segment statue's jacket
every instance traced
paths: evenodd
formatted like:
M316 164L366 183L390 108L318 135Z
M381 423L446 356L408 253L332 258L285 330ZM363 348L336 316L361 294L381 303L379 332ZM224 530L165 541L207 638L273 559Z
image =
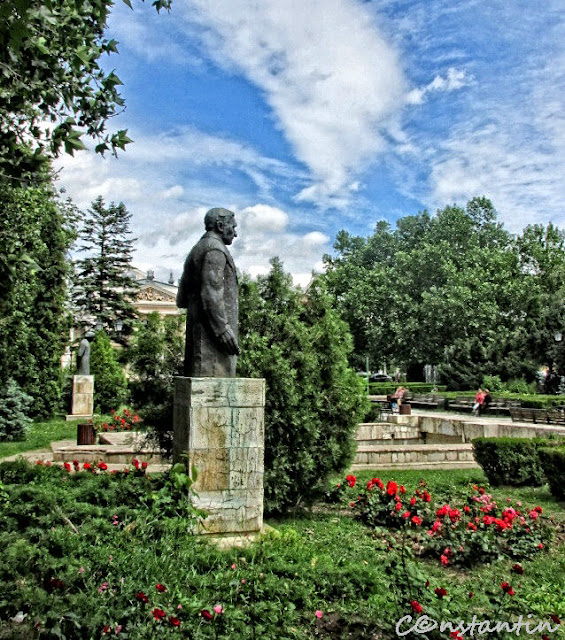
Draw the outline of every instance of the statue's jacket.
M187 309L187 332L185 362L185 375L190 376L235 377L236 357L225 353L217 339L229 328L238 339L238 282L234 262L226 246L213 232L206 232L192 249L185 262L177 297L177 307Z

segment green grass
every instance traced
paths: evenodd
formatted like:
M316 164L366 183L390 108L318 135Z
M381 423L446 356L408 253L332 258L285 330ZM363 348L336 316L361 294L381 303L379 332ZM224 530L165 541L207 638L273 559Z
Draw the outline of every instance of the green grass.
M28 432L25 440L13 442L0 442L0 459L27 451L47 448L48 449L51 443L59 440L76 438L77 430L77 421L72 421L68 422L61 418L54 418L47 421L41 422L33 422Z

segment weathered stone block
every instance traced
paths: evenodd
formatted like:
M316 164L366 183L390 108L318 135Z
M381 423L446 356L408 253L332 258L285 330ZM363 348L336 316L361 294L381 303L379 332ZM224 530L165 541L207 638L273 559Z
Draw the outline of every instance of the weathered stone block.
M209 514L199 525L198 530L202 533L246 533L260 530L262 525L264 454L264 415L265 381L257 379L215 378L175 378L174 424L174 461L179 462L187 458L191 469L195 465L198 473L194 486L193 504Z
M72 409L72 415L92 416L93 412L94 375L74 375L73 380Z

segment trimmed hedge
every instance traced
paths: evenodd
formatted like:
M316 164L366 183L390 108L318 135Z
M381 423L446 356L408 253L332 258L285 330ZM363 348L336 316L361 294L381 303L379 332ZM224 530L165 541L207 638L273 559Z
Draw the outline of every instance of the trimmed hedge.
M546 480L539 454L540 447L553 447L564 443L563 439L557 440L552 440L540 438L516 438L505 437L501 438L477 438L472 441L475 460L481 466L491 485L527 486L542 486Z
M540 459L544 472L549 484L550 492L555 496L559 498L565 498L565 446L549 448L543 447L538 450Z
M399 386L405 387L411 393L421 394L434 393L442 393L446 390L446 385L434 385L429 383L411 382L386 382L376 383L370 382L369 385L370 393L377 395L386 395L393 394Z

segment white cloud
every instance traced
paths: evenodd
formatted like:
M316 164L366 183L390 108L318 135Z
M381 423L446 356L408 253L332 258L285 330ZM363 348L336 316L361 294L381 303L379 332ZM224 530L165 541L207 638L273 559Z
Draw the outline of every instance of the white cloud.
M160 192L161 197L166 199L171 198L175 198L183 195L184 191L183 187L177 184L169 188L164 190Z
M238 216L239 223L244 232L250 232L254 233L261 232L281 232L286 230L289 222L289 217L287 213L278 208L263 204L258 204L241 210Z
M447 72L446 76L437 75L432 81L422 88L416 88L412 90L407 94L406 99L407 103L413 105L422 104L428 94L436 92L450 92L461 88L470 84L474 79L468 76L464 70L460 70L450 67Z
M255 4L244 0L192 0L181 7L188 25L198 22L204 27L202 36L210 54L218 64L243 74L262 90L283 132L294 148L297 158L309 168L313 183L300 191L297 199L340 205L347 201L347 185L353 176L386 147L384 134L389 126L389 120L402 105L404 92L404 79L395 51L381 34L369 8L353 0L264 0Z

